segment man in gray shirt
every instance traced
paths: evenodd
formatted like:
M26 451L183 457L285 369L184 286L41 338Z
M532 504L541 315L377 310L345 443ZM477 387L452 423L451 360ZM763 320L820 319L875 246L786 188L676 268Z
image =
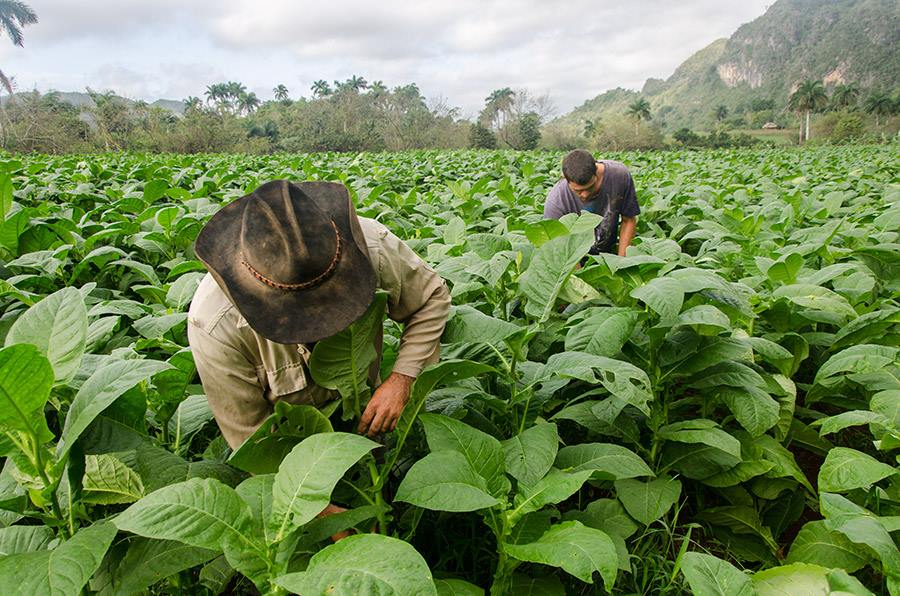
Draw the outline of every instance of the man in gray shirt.
M604 217L595 230L595 242L589 253L597 255L601 252L614 253L618 237L618 255L623 257L634 236L639 209L633 180L626 166L618 161L608 160L596 161L588 151L576 150L569 153L562 162L563 178L550 190L544 209L544 219L558 219L569 213L591 212ZM621 230L619 224L621 218Z

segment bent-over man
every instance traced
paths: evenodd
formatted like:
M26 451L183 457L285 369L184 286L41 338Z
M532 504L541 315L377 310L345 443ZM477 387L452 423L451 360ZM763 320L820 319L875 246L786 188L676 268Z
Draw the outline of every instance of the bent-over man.
M544 210L544 219L558 219L567 214L588 211L604 217L595 230L595 242L589 254L614 253L624 256L634 237L638 216L640 212L633 180L626 166L618 161L608 160L595 160L592 154L583 150L573 150L562 161L563 178L549 191Z

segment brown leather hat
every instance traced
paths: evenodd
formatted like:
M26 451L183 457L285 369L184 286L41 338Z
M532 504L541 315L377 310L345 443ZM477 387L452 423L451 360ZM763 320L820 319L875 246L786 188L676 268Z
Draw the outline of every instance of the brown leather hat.
M347 189L342 184L329 182L304 182L295 184L285 180L275 180L262 185L253 192L225 206L212 217L197 236L195 252L251 327L262 336L279 343L308 343L328 337L344 329L364 313L374 297L376 277L367 252L366 243Z

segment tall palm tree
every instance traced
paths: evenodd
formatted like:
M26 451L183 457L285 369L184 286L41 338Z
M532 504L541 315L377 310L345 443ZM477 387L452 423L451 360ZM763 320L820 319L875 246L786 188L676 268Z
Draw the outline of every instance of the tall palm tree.
M288 94L289 92L286 86L282 84L278 84L273 90L275 100L283 102L288 101Z
M386 94L388 90L387 86L380 79L371 83L369 89L372 94L376 96L380 96Z
M347 87L352 90L358 92L368 88L368 82L362 77L356 75L352 75L346 82Z
M831 108L838 109L846 108L855 109L857 105L860 92L859 83L853 82L846 84L842 84L835 87L831 97Z
M652 117L650 111L650 104L646 99L641 97L629 105L629 108L627 114L635 120L635 134L637 137L639 124L643 120L650 120Z
M202 105L202 101L199 97L195 96L188 96L183 102L185 106L185 112L194 111L199 111Z
M894 100L886 93L878 91L871 94L866 100L864 105L864 109L867 113L875 115L876 128L880 126L880 120L879 116L892 114L896 109Z
M332 90L330 86L327 81L323 80L316 80L311 87L311 92L312 90L314 96L319 97L325 97L331 94Z
M504 87L493 91L485 100L486 104L481 114L481 118L486 126L490 127L493 123L497 129L502 128L506 117L512 106L515 99L515 93L510 87Z
M241 92L234 103L239 114L243 113L250 114L258 108L261 102L254 92Z
M0 30L5 31L12 41L16 46L23 47L23 42L22 27L39 22L36 14L28 5L18 0L0 0ZM12 81L0 69L0 83L11 96L13 92L13 88Z
M208 86L205 92L207 99L207 103L219 105L223 102L227 95L227 90L224 83L216 83Z
M824 86L821 81L808 80L801 83L793 94L789 97L789 108L806 114L805 140L808 141L810 136L810 116L811 112L818 112L824 109L828 103L828 97Z

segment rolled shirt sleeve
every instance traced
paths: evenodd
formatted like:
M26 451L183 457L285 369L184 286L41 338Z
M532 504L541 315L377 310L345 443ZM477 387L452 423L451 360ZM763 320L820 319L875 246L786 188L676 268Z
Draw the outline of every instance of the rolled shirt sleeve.
M392 371L416 378L424 367L438 360L441 337L449 314L451 299L443 279L422 259L417 255L399 238L386 229L377 246L378 256L377 263L380 288L388 292L388 315L394 320L404 325L397 358Z

